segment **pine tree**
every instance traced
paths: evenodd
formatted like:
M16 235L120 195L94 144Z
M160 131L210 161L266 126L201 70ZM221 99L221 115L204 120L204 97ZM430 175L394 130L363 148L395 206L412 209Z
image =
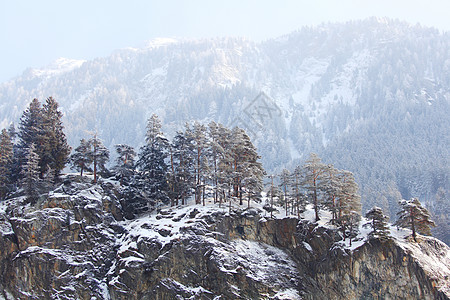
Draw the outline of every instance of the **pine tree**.
M303 167L303 185L310 193L312 197L315 214L315 218L316 222L320 220L319 213L319 205L320 205L319 201L318 194L321 188L321 180L323 175L325 171L325 164L323 164L317 154L311 152L309 159L305 163Z
M15 138L16 140L17 133L14 123L11 123L9 128L8 129L8 133L13 144L15 143Z
M232 143L233 145L232 131L221 124L218 124L218 139L217 141L220 148L225 150L219 154L218 163L218 183L217 188L219 199L219 208L226 199L226 194L228 191L228 197L231 202L231 195L230 191L232 186L234 177Z
M43 145L45 143L41 140L44 136L42 133L42 111L41 104L38 99L34 98L27 109L23 113L20 120L19 127L19 134L18 132L19 142L17 148L17 152L18 166L23 166L26 160L26 156L32 144L34 144L35 152L39 155L41 155L39 145ZM43 172L40 168L40 174L44 175ZM19 170L20 174L23 173ZM38 165L41 165L40 161Z
M68 159L71 150L64 133L61 119L63 114L58 110L59 104L51 97L49 97L43 106L42 111L42 129L40 134L43 135L40 140L45 141L42 145L41 156L41 165L44 172L49 168L51 168L55 174L55 177L58 177L60 173L64 168Z
M242 165L242 181L243 187L247 194L248 203L248 207L250 207L250 200L260 200L263 187L263 180L265 173L264 169L261 162L259 161L260 157L257 152L248 135L245 132L244 139L245 151L246 153L244 157L245 159Z
M186 130L186 134L190 135L190 141L192 142L193 148L195 152L195 162L194 166L195 170L195 204L200 204L201 203L203 187L204 187L205 176L209 168L208 167L206 156L207 141L205 133L206 133L206 127L198 122L194 122L192 130L187 124Z
M346 232L350 231L349 235L351 240L354 229L357 229L356 225L359 223L361 215L361 207L360 196L358 190L358 186L355 180L352 172L344 170L339 172L340 188L338 194L338 216L337 223L340 227L344 235L344 240L346 236Z
M212 121L208 124L209 130L209 142L208 142L210 166L209 172L210 172L209 176L212 181L214 192L214 203L217 203L219 198L219 165L220 159L224 157L225 153L225 149L221 146L220 141L219 129L219 125Z
M232 143L231 152L233 176L233 186L234 196L239 198L241 206L243 203L243 193L245 189L244 184L249 178L253 177L258 180L262 181L264 170L261 163L258 161L260 157L249 137L243 129L236 127L232 130Z
M299 166L297 166L294 171L293 174L292 182L291 184L293 193L294 201L294 208L298 218L300 217L300 213L303 212L306 205L307 197L302 191L302 187L301 180L303 169Z
M98 174L107 174L108 172L106 166L107 161L108 163L109 157L109 150L104 146L102 141L98 137L96 132L93 137L88 141L91 150L88 154L89 160L91 160L93 164L94 179L94 183L97 183Z
M338 221L343 215L355 212L359 215L361 215L361 197L359 193L359 189L352 172L343 170L339 172L340 187L338 197L339 202L338 207Z
M418 198L412 198L409 200L401 200L400 203L401 210L398 214L399 217L395 225L402 227L409 228L413 231L412 232L413 239L417 242L416 237L416 233L427 235L431 235L431 231L430 227L436 226L434 222L432 221L429 213L427 209L422 206Z
M74 149L74 153L71 155L69 160L71 164L73 169L80 171L80 176L83 176L83 172L86 171L91 171L93 170L89 167L92 163L92 158L90 154L91 152L91 146L88 141L84 140L86 139L81 139L80 141L80 145L76 148Z
M341 172L332 166L334 165L329 164L325 168L323 179L323 184L321 188L324 195L323 204L332 212L331 224L337 224L339 219L338 215L341 208L339 201L340 200L339 196L342 189L342 183L340 179L339 172Z
M284 195L284 200L286 217L288 214L288 210L290 199L289 187L291 186L291 175L288 169L283 169L281 174L280 175L280 187L283 191Z
M12 174L13 152L13 144L11 140L10 136L7 131L3 129L0 136L0 199L4 199L6 195L10 190L10 186L12 179Z
M39 170L39 157L35 150L36 149L34 144L31 144L29 148L27 149L25 158L25 162L22 169L22 185L24 189L29 203L33 204L37 201L38 195Z
M177 133L173 140L171 148L172 153L171 158L171 169L170 180L172 195L174 199L175 205L179 205L179 200L181 200L182 204L186 204L186 199L191 195L195 180L195 173L194 162L195 153L191 141L191 135L181 132L177 132Z
M372 230L368 235L369 239L379 239L383 240L388 239L390 235L389 230L388 224L387 222L388 218L385 214L384 216L382 209L378 207L374 207L366 213L365 217L371 221L367 223L363 226L369 226L373 229Z
M140 150L137 166L141 172L139 180L139 185L147 191L150 198L158 202L166 203L169 200L168 195L168 188L167 179L168 167L166 160L168 156L169 144L168 140L163 135L161 131L161 123L157 115L153 114L148 121L146 137L146 145L142 146Z
M128 183L133 175L134 174L134 170L136 153L133 147L123 144L119 144L115 146L118 156L116 161L116 165L114 166L113 170L117 178L120 180L120 184L123 186L124 182Z
M274 208L274 204L282 197L282 193L279 189L279 188L274 182L275 175L269 175L270 183L269 181L268 186L267 192L266 194L269 200L269 203L264 204L264 209L269 212L270 212L270 218L273 218L273 212L277 210Z

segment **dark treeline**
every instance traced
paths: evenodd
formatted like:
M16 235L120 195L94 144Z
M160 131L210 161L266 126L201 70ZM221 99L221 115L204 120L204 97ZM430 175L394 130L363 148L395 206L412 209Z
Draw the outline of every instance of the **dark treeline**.
M42 106L38 99L33 99L28 108L24 111L20 120L18 133L12 124L8 130L3 129L1 133L0 148L0 196L3 200L8 194L16 191L18 187L22 187L26 194L29 202L34 203L37 199L40 190L45 184L57 181L62 170L64 169L71 150L70 146L68 145L61 120L62 114L58 109L58 103L50 96Z

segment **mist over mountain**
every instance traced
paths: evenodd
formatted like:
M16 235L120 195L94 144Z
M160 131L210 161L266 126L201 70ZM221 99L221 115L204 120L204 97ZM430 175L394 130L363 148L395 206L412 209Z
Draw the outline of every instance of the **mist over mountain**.
M64 113L64 123L69 142L73 147L95 130L111 150L115 144L124 143L137 147L143 144L146 120L152 113L157 113L164 122L163 130L171 137L186 121L197 120L204 122L214 120L229 126L237 125L247 130L257 146L266 170L277 173L284 167L292 168L307 158L310 152L316 152L326 162L353 172L360 186L364 211L376 204L381 207L395 219L398 199L416 196L429 207L439 225L437 236L449 244L448 226L450 185L449 181L450 75L450 34L431 29L391 20L373 18L368 20L306 28L275 39L257 43L241 38L225 38L193 40L158 39L149 42L146 48L117 50L109 56L89 61L59 59L46 68L26 70L21 76L0 85L0 128L8 127L11 121L17 124L22 112L33 98L44 99L52 95L59 102Z

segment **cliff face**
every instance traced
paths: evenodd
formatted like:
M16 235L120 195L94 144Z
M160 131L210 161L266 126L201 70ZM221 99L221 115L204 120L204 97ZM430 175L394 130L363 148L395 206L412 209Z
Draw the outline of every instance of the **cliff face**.
M213 206L193 206L163 209L157 213L131 221L122 221L114 183L103 183L95 186L67 181L58 189L41 200L33 207L23 205L19 199L3 204L0 214L0 299L175 299L215 299L320 299L449 299L450 251L447 246L432 238L423 238L417 243L394 239L386 242L373 241L362 243L355 250L345 247L336 231L307 221L290 218L267 220L259 209L235 210Z

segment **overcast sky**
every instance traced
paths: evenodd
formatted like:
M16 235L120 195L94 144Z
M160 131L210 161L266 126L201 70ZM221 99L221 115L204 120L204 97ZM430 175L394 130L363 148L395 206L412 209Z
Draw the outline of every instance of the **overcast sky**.
M341 22L374 16L395 18L415 24L435 27L443 31L450 31L450 0L277 0L270 1L260 0L224 0L220 1L208 0L163 0L159 1L147 0L79 0L73 1L53 0L0 0L0 83L20 74L28 67L42 67L61 57L80 59L90 59L109 55L113 50L130 46L137 47L144 45L146 41L158 37L172 37L195 38L223 36L242 36L258 41L289 33L306 25L316 25L326 22Z

